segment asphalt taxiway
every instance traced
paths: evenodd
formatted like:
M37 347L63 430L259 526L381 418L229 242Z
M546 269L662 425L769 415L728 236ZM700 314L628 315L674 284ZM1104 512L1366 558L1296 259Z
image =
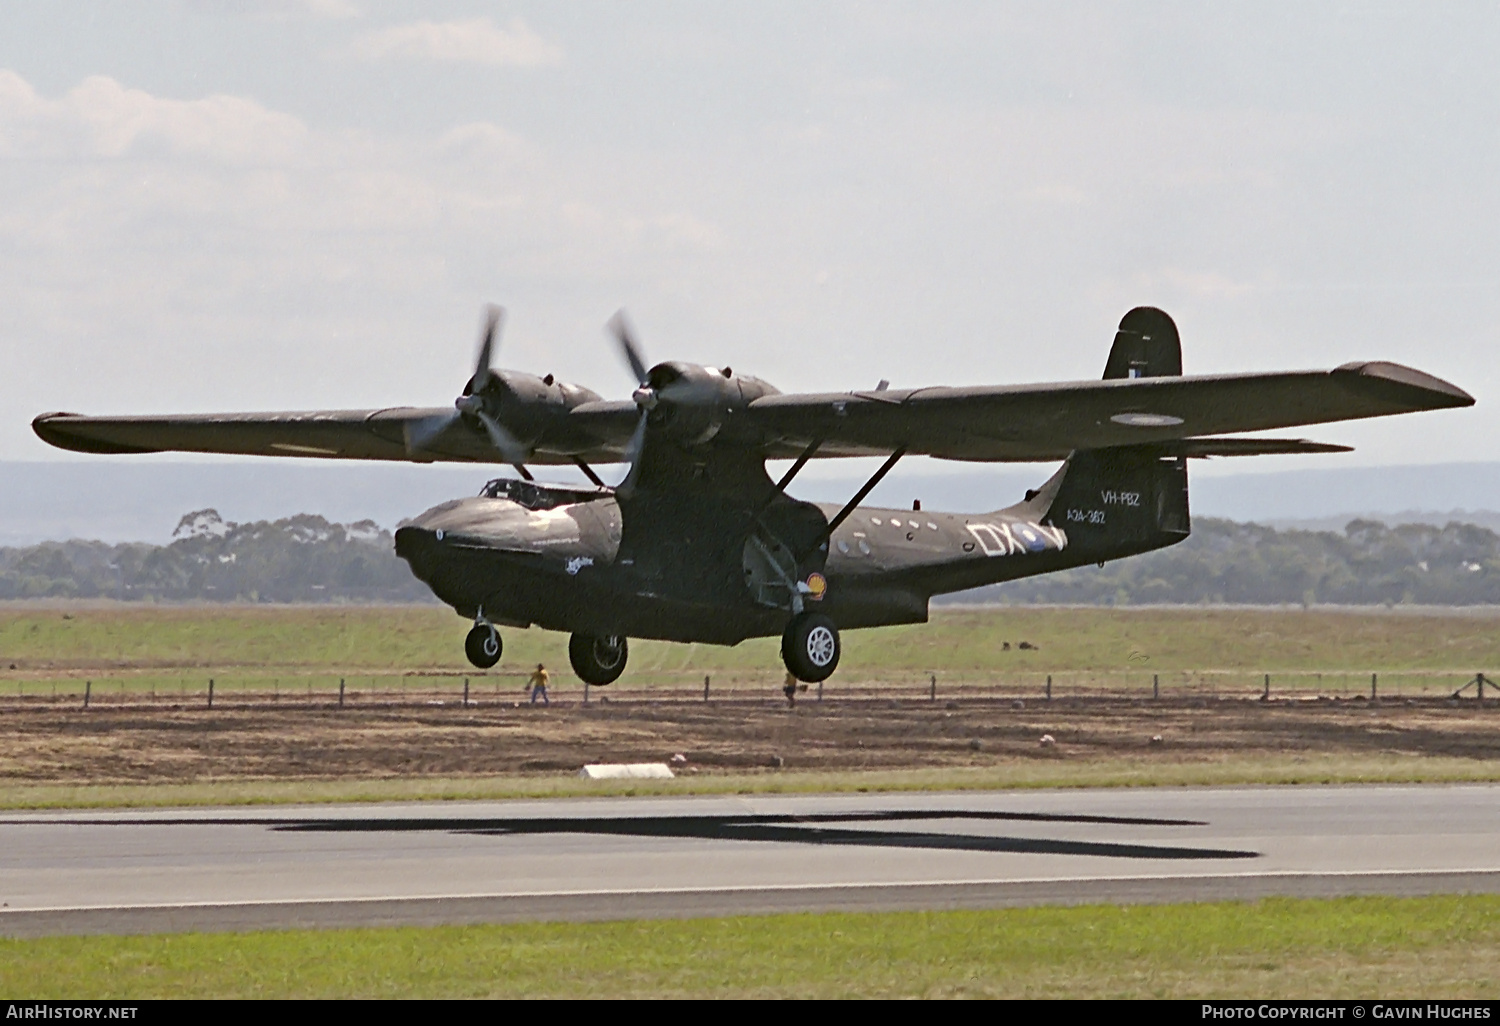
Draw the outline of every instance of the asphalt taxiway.
M1153 902L1289 896L1500 892L1500 785L1092 790L801 796L612 798L576 800L8 814L0 816L0 936L36 935L750 914L802 910L936 909L1089 902Z

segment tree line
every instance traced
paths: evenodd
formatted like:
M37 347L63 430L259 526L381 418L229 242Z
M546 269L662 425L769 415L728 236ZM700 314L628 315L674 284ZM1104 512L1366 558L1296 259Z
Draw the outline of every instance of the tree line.
M1195 520L1191 537L1178 546L1141 556L988 587L956 597L960 600L1021 604L1135 605L1140 604L1414 604L1459 605L1500 604L1500 534L1469 523L1389 525L1357 518L1339 532L1277 529L1207 517ZM168 545L66 541L0 549L0 599L99 598L142 601L307 602L432 602L434 597L394 553L392 534L370 521L339 525L309 513L275 521L228 522L212 509L184 515Z
M1341 531L1284 530L1221 519L1194 519L1191 537L1174 547L1098 566L1090 566L977 590L966 599L1021 604L1085 604L1092 605L1195 604L1500 605L1500 534L1469 523L1388 525L1374 520L1354 519Z
M144 601L305 602L390 602L435 601L430 592L394 554L392 534L369 520L350 524L332 523L320 516L303 514L279 520L238 523L223 520L216 510L206 509L182 516L169 545L130 543L117 544L76 540L0 549L0 599L55 598L103 598Z

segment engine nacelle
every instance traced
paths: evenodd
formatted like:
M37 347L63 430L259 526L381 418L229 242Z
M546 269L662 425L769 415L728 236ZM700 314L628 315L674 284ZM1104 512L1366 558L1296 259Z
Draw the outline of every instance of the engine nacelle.
M600 395L585 387L558 381L552 375L538 376L514 370L491 370L483 385L473 393L466 387L464 397L458 401L459 410L475 418L481 409L501 423L518 439L529 443L537 440L552 426L561 422L573 407L602 400Z
M688 363L672 361L658 364L649 371L647 383L636 393L636 401L648 410L648 421L651 427L683 446L703 445L717 436L736 410L746 408L752 401L766 395L780 394L776 388L755 377L734 375L730 368L716 369Z

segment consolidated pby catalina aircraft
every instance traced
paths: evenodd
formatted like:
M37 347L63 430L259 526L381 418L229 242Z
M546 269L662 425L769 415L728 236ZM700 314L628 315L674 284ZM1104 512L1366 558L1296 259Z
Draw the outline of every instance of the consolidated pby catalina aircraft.
M888 388L830 394L784 394L758 378L682 362L647 365L622 314L610 325L639 384L630 401L607 401L587 388L489 366L502 311L490 307L474 372L453 408L123 417L46 413L32 421L37 435L56 447L96 454L178 451L328 458L513 464L522 477L490 481L479 496L443 503L397 528L395 550L440 599L474 622L464 647L475 666L493 667L503 652L498 626L570 631L570 662L584 682L607 685L624 671L630 637L732 645L750 637L781 636L785 667L801 681L820 682L835 672L845 629L927 621L931 596L1151 551L1180 542L1190 534L1186 460L1195 457L1350 451L1300 439L1235 438L1222 435L1473 405L1473 397L1445 381L1395 363L1357 362L1326 370L1183 377L1178 331L1168 314L1151 307L1132 309L1121 321L1101 380L1016 386ZM975 462L1063 461L1059 469L1017 504L990 513L960 514L861 507L860 502L905 454ZM885 456L884 464L842 506L796 501L785 489L812 458ZM584 489L537 484L527 466L576 464L597 487ZM592 468L603 463L629 464L621 484L608 488ZM795 460L780 480L771 481L766 462Z

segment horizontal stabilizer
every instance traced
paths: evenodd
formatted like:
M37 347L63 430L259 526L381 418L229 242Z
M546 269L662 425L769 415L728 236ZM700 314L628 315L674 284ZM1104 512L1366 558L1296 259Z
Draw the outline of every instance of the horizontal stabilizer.
M1298 439L1235 438L1199 437L1182 439L1163 443L1160 447L1164 455L1193 458L1272 455L1287 455L1352 452L1353 447Z

